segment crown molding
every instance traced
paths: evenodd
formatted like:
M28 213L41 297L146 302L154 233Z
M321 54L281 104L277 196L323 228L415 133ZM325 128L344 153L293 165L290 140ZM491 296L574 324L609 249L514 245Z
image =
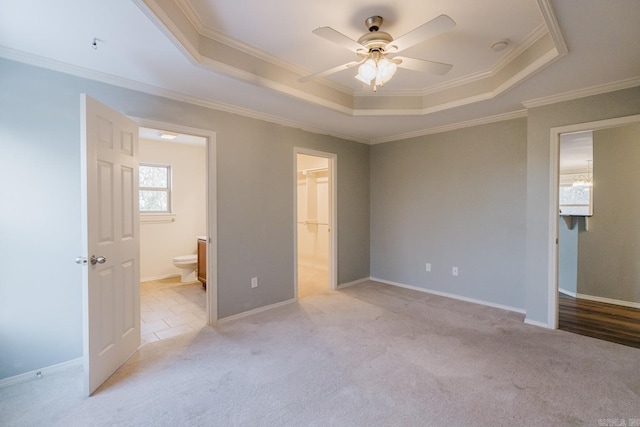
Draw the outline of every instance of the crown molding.
M601 94L621 90L628 89L633 87L640 86L640 77L636 77L632 78L598 85L587 88L570 91L559 94L529 100L522 102L522 105L529 109L558 103Z
M133 0L151 17L153 22L162 29L189 59L192 63L260 87L345 114L354 116L395 115L423 115L491 98L503 93L548 65L560 56L565 45L549 0L538 0L544 22L510 53L488 70L434 86L413 91L393 91L375 96L360 89L346 88L327 78L318 79L304 84L299 82L299 77L308 74L307 70L234 39L206 25L188 0ZM560 46L555 45L556 41L562 42Z
M175 0L176 3L191 23L195 30L202 36L223 44L231 48L279 67L301 76L310 75L313 71L297 65L263 51L252 46L230 37L225 34L206 25L202 20L189 1L185 0ZM354 96L356 92L350 88L346 87L326 78L318 79L325 85L349 95Z
M545 22L549 32L560 55L564 55L568 53L568 48L560 27L554 10L549 0L537 0L538 6Z
M316 134L326 135L342 139L365 144L371 143L368 139L329 131L325 129L313 127L301 122L296 121L246 108L234 106L229 104L203 99L140 82L115 76L110 74L98 72L84 68L15 50L0 46L0 57L14 61L94 81L169 99L218 111L237 115L301 130Z
M527 110L519 110L513 112L505 113L451 124L433 127L427 129L410 132L390 137L378 138L372 139L370 143L372 145L397 141L423 136L447 132L460 129L514 119L519 118L527 117Z
M548 33L546 25L542 24L528 35L522 43L491 68L474 74L461 77L451 81L435 85L420 91L421 96L426 96L430 94L452 89L460 86L492 77L496 75L522 54L532 47L537 42Z

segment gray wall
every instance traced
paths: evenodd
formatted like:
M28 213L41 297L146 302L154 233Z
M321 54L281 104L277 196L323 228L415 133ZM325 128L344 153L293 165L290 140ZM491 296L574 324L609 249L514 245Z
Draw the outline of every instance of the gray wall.
M80 206L80 93L84 92L127 115L213 130L217 136L218 202L218 256L219 316L223 317L293 298L293 243L294 145L338 154L338 283L348 282L369 276L369 146L267 123L0 59L0 143L2 148L0 174L2 205L0 227L0 379L82 357L82 332L81 268L73 262L81 250ZM251 291L249 279L259 276L260 286Z
M526 185L526 119L523 118L373 146L371 152L371 277L523 309L525 305L524 292ZM459 276L452 277L452 266L459 267ZM425 262L433 264L431 273L425 271Z
M589 230L580 233L578 251L578 293L630 302L640 302L640 228L637 224L640 207L640 124L594 131L594 215L589 220Z
M548 292L548 271L549 265L548 252L550 189L550 128L626 116L640 114L640 87L633 88L530 109L528 111L527 146L527 186L526 267L525 271L527 320L547 324Z
M558 249L558 287L575 295L577 291L578 261L578 235L581 224L584 224L584 220L578 217L559 216L558 233L559 240Z

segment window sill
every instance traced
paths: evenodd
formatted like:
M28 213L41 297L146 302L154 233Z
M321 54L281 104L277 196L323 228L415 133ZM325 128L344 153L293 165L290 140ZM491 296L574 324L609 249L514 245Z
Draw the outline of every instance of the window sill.
M176 221L176 214L156 213L140 213L140 223L171 223Z

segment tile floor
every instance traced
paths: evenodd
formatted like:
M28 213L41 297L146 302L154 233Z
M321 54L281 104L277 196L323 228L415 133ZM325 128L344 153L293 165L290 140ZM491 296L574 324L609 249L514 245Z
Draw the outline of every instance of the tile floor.
M200 282L180 283L180 277L144 282L140 283L141 297L141 326L142 344L164 339L200 329L206 324L206 293Z

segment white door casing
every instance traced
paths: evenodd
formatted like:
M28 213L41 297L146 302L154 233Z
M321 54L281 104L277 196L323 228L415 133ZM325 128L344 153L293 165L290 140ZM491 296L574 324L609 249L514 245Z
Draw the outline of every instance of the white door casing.
M139 239L138 197L138 127L135 122L82 93L81 98L81 149L83 254L88 260L92 257L104 257L104 262L92 264L90 260L83 270L83 351L85 377L85 390L89 396L134 353L140 345Z

